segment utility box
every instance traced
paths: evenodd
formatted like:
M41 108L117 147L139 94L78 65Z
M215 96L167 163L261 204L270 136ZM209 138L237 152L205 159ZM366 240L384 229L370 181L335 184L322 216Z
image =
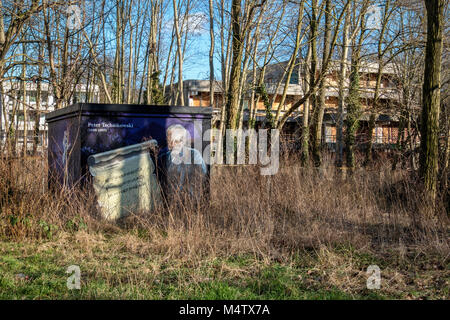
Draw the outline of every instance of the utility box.
M130 212L151 209L154 204L164 198L169 200L175 193L184 192L192 196L203 196L197 193L208 192L209 188L211 120L213 108L141 105L105 104L87 104L80 103L45 114L48 125L48 161L49 187L78 186L85 187L87 183L93 185L102 214L109 219L115 219L126 215Z

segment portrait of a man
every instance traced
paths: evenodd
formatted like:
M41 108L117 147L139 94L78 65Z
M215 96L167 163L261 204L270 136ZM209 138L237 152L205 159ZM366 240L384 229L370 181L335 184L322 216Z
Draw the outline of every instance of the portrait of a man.
M207 167L200 151L191 147L191 138L189 132L181 124L176 124L168 127L166 131L167 145L167 149L161 151L158 156L158 176L161 184L161 188L165 196L170 197L181 192L186 193L189 195L194 195L200 191L206 178L207 172Z

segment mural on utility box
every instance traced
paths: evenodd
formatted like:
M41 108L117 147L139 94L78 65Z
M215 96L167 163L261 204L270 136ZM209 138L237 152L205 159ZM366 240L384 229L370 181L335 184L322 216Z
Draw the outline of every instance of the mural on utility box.
M113 219L126 215L130 212L145 210L150 210L155 204L161 204L162 200L173 201L175 196L185 195L195 197L207 179L208 169L202 155L202 145L200 140L200 150L193 148L195 139L201 139L201 121L187 121L182 118L159 118L145 119L115 118L113 123L99 117L87 121L84 125L85 133L84 144L80 151L82 159L86 158L90 173L93 178L93 185L97 195L100 208L106 218ZM106 149L110 149L105 152L98 152Z
M200 114L144 114L117 112L103 115L98 112L83 111L80 117L62 117L50 123L48 131L54 135L48 138L53 140L49 147L49 164L51 173L61 182L75 182L77 178L81 184L92 183L98 202L98 207L103 216L108 219L116 219L134 212L151 210L155 205L169 203L180 197L197 197L208 191L209 175L209 154L203 155L207 142L203 142L203 132L210 128L210 117Z

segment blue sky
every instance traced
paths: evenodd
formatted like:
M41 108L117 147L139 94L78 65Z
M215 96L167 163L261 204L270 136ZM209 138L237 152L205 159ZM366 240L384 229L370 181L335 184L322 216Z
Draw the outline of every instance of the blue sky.
M196 36L192 44L191 50L187 54L185 59L185 63L183 73L183 79L209 79L209 56L210 42L209 33L204 32L200 35ZM215 65L215 69L220 71L219 64L216 58ZM216 78L221 77L217 70L215 73ZM194 54L196 55L191 57L188 55L192 55Z

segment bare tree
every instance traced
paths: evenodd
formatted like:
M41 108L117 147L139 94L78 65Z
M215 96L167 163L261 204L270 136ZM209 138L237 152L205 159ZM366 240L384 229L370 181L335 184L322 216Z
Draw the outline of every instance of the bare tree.
M250 29L256 8L260 7L264 4L265 0L258 1L254 0L245 2L245 10L242 12L241 1L237 0L233 0L232 3L231 14L232 36L232 54L230 80L225 110L226 114L226 128L235 129L238 127L239 107L240 98L239 93L239 88L241 73L241 68L245 39Z
M350 38L349 34L350 30L350 22L349 9L347 9L343 30L343 36L342 51L340 63L338 97L338 117L336 129L337 129L337 135L336 139L337 149L336 165L340 168L343 164L343 150L344 146L343 137L344 115L345 103L346 97L345 93L347 76L348 62L348 57Z
M313 131L311 133L312 137L312 154L314 163L318 168L321 164L322 125L325 107L325 97L326 91L325 82L323 79L319 84L319 89L318 96L319 100L314 107L314 112L311 126ZM330 50L331 44L331 25L332 9L330 0L325 0L325 28L323 42L323 54L322 61L328 61L328 55L333 54Z
M351 1L347 0L343 5L335 19L336 21L334 26L332 35L330 43L330 50L326 60L322 62L321 66L320 71L316 77L314 83L310 82L310 86L308 91L304 93L303 97L298 100L288 109L286 111L280 119L276 127L280 129L283 127L290 115L302 105L313 95L318 91L319 85L329 71L329 67L333 51L336 45L336 41L340 30L340 26L345 15L346 9L350 5Z
M213 0L209 0L209 7L210 29L210 45L209 58L210 80L210 98L209 102L210 106L214 106L214 79L215 81L214 72L214 50L215 46L214 25L214 11Z
M174 23L175 35L176 35L177 43L178 67L179 65L178 72L178 85L179 103L180 105L184 105L183 83L183 58L181 38L181 33L179 25L179 17L177 5L175 0L173 0Z
M433 199L436 197L437 190L438 158L439 118L440 109L441 67L441 63L443 40L444 14L445 0L425 0L425 4L427 13L427 35L424 78L423 89L423 105L421 123L420 165L419 175L423 180L425 188Z
M368 2L365 2L360 9L359 14L356 13L356 6L354 6L352 14L356 22L354 27L354 31L359 30L359 38L353 37L352 42L351 65L349 78L349 92L347 98L347 113L345 121L346 127L345 143L346 155L346 161L347 167L352 168L356 165L354 150L356 142L356 134L359 124L359 119L362 112L361 108L360 87L360 77L361 57L361 53L364 37L366 31L365 26L365 14L368 7Z

